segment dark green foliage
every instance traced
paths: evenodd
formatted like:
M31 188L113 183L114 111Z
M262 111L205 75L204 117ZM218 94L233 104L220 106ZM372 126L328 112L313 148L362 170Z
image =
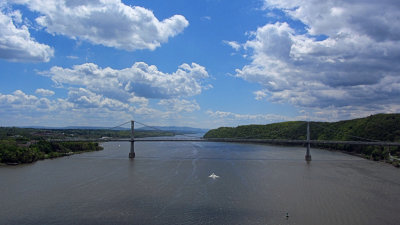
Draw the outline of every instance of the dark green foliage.
M131 132L130 130L117 130L95 129L39 129L27 128L5 127L0 127L0 140L10 139L15 139L21 141L37 140L48 139L69 139L73 138L82 139L98 139L103 137L116 138L130 138ZM148 137L163 136L173 136L178 132L166 131L156 131L158 130L151 131L138 130L134 132L136 138Z
M251 125L239 126L235 128L223 127L216 129L211 130L207 132L204 136L204 138L232 138L255 139L304 139L305 137L304 130L306 130L306 122L282 122L284 123L279 123L264 125Z
M362 141L375 140L396 142L400 142L400 114L378 114L364 118L331 123L325 122L310 122L311 138L313 140L327 140L350 141ZM306 139L306 122L302 121L294 121L292 122L286 122L263 125L251 125L239 126L235 128L223 127L211 130L204 135L205 138L226 138L279 139L295 139L302 140Z
M13 164L24 163L30 163L41 159L58 157L68 155L72 153L86 151L96 151L103 148L97 143L91 142L50 142L45 140L52 139L62 140L75 139L99 139L103 137L114 138L130 138L131 132L130 130L117 130L95 129L41 129L27 128L5 127L0 127L0 163L9 163ZM135 131L135 138L161 136L172 136L176 134L168 131Z
M14 140L0 140L0 162L3 163L15 164L24 163L31 163L38 160L48 158L53 158L68 155L72 152L93 151L101 150L102 148L98 143L86 142L60 142L58 143L41 140L34 144L26 143L20 143Z
M379 149L375 149L371 154L371 159L373 159L375 161L381 160L382 158L382 151Z
M326 122L310 122L310 136L311 140L324 140L347 141L375 141L400 142L400 114L378 114L369 117L351 120L330 123ZM256 139L277 139L306 140L306 129L307 123L303 121L294 121L292 122L286 122L263 125L253 125L239 126L235 128L227 127L223 127L211 130L204 135L204 138L233 138ZM347 151L365 156L375 160L389 159L389 153L394 156L400 156L400 147L392 147L384 149L380 146L365 146L334 144L329 145L314 145L314 147L327 148L327 149Z
M3 163L28 163L36 161L43 158L44 154L40 152L37 148L30 148L23 145L19 144L14 140L1 140L0 143L0 162Z
M74 152L89 151L97 151L102 149L102 147L100 147L98 143L90 142L62 142L60 143L56 143L60 145L60 149L67 149L69 153L70 152ZM55 142L54 144L56 144Z

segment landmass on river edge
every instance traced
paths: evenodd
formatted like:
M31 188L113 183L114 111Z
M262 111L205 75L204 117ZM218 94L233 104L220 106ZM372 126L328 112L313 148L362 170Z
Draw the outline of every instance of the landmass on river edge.
M63 142L62 141L87 139L94 140L106 140L110 138L130 138L131 133L130 129L126 129L112 130L104 128L99 129L87 127L81 127L80 129L58 128L30 128L8 127L0 127L0 163L14 165L12 164L30 163L44 159L66 156L82 152L103 150L97 142ZM160 129L158 130L153 130L135 129L135 138L167 136L172 136L185 133L194 133L198 130L193 129L173 127L173 130ZM62 142L50 142L55 139Z
M310 122L310 140L316 140L354 141L375 141L400 142L400 114L377 114L363 118L334 122ZM307 121L292 121L262 125L247 125L235 127L222 127L208 131L203 138L229 138L252 139L278 139L301 140L306 140ZM314 144L313 147L325 148L333 150L339 150L351 153L375 160L384 160L393 161L390 159L395 159L400 157L400 147L364 146L337 144ZM399 162L394 162L397 167Z

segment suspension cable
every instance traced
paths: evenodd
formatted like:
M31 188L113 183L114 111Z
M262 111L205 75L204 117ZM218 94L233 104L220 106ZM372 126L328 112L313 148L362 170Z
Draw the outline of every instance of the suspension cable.
M153 126L147 125L143 123L138 121L133 121L135 122L146 127L151 128L155 130L164 132L167 130L163 130ZM179 134L180 135L192 138L200 138L197 136L190 135L184 134L180 134L175 132L169 131L171 132L175 135Z
M110 128L108 128L108 130L112 130L119 127L123 127L122 126L127 124L131 122L132 121L128 121L126 122L121 124L117 126Z

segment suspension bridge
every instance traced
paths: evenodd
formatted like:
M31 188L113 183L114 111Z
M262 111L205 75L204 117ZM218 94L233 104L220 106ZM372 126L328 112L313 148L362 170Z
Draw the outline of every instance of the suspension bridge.
M135 138L135 122L145 127L160 131L165 131L158 128L141 123L141 122L132 120L108 129L111 130L121 127L130 123L130 138L111 138L89 139L65 139L49 140L55 142L125 142L123 141L130 142L130 147L129 158L133 159L136 155L135 150L135 142L225 142L248 143L273 144L305 145L306 149L305 160L309 163L312 159L310 149L310 144L323 145L335 144L348 145L359 145L380 146L385 147L396 146L400 146L400 142L388 142L353 136L366 141L343 141L321 140L310 140L310 123L307 121L306 140L298 140L276 139L255 139L251 137L241 138L204 138L186 134L180 134L178 138Z

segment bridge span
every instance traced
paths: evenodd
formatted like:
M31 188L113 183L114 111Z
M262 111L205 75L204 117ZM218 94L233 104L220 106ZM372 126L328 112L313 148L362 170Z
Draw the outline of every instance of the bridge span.
M308 144L306 143L315 144L333 144L356 145L384 146L400 146L400 142L374 142L352 141L341 141L319 140L309 140L311 141L303 140L298 140L276 139L246 139L222 138L204 138L192 139L188 138L186 139L170 138L166 139L160 138L135 138L133 142L225 142L248 143L253 143L276 144ZM131 139L123 139L117 138L103 139L52 139L48 141L55 142L131 142Z
M135 138L134 131L134 124L136 121L132 120L123 124L131 123L131 138L110 138L88 139L54 139L48 141L55 142L122 142L131 142L129 158L135 158L135 142L223 142L246 143L276 144L302 145L306 145L306 152L305 159L307 162L311 161L310 145L313 144L321 145L328 144L359 145L380 146L386 147L389 146L400 146L400 142L367 141L342 141L320 140L310 140L310 131L309 122L307 122L307 140L297 140L275 139L263 139L241 138L199 138L187 135L182 135L186 138ZM138 122L140 124L148 127L153 128L144 124Z

